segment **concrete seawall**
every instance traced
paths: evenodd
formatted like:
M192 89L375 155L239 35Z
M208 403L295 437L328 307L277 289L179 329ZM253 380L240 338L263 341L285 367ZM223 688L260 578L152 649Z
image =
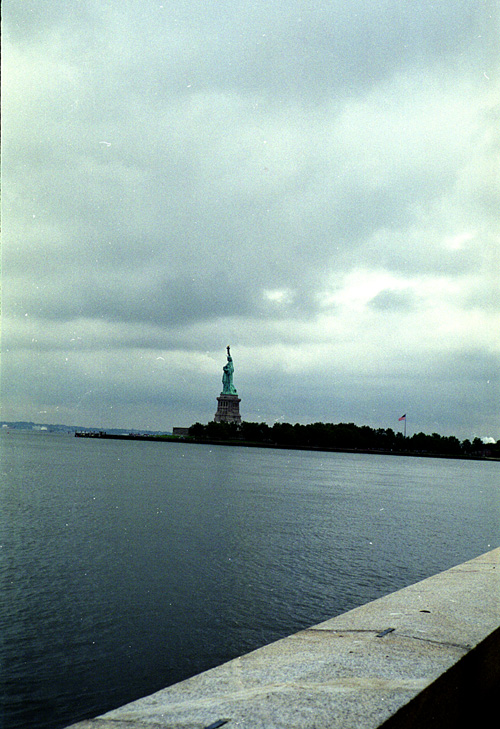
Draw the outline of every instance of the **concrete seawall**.
M72 729L225 729L373 729L377 727L400 729L487 726L491 721L490 713L500 690L500 548L458 566L300 632L96 718L73 724Z

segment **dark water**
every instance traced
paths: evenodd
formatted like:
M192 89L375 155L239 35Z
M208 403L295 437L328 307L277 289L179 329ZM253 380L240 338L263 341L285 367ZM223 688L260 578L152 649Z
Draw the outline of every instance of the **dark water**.
M79 439L68 436L10 431L0 433L2 594L0 655L2 662L3 729L54 729L121 705L242 653L488 551L500 544L500 496L497 463L137 442Z

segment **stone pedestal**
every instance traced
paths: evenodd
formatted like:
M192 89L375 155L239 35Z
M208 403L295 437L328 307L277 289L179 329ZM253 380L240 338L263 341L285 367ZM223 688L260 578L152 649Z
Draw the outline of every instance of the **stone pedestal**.
M215 422L220 422L241 423L241 416L239 410L239 404L242 400L236 395L234 395L221 393L219 397L217 397L218 404L217 411L214 418Z

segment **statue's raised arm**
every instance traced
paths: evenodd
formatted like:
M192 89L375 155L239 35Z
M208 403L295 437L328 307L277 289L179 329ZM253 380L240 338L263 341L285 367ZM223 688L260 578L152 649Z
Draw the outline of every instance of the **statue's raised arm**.
M223 372L222 381L223 387L222 394L238 395L235 386L234 388L233 379L234 367L232 358L230 354L230 347L231 346L227 345L227 364L223 368Z

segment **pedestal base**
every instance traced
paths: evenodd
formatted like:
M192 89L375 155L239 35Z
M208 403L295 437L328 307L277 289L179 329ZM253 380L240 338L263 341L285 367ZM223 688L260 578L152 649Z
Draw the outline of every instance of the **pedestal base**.
M221 393L221 395L217 398L218 404L217 411L214 418L215 422L222 422L241 423L241 418L239 410L239 404L241 400L237 395L233 395Z

